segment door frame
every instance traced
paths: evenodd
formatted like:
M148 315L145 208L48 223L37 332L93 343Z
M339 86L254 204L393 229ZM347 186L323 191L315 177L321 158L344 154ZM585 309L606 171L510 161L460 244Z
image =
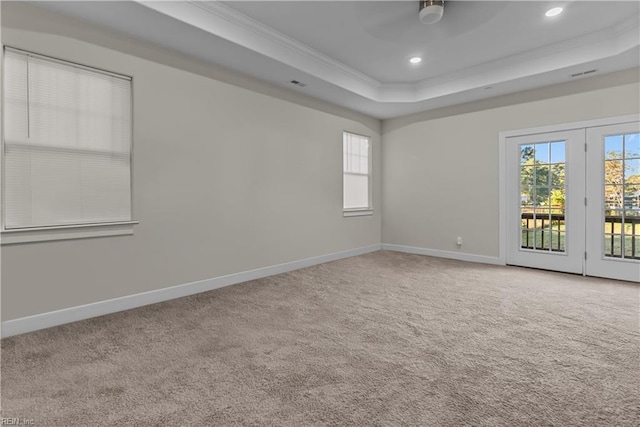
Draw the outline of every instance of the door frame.
M621 124L640 121L640 114L634 114L621 116L617 116L574 122L506 131L502 131L498 133L499 155L499 248L499 263L503 265L507 265L507 187L506 183L507 173L507 138L563 131L577 130L593 127Z

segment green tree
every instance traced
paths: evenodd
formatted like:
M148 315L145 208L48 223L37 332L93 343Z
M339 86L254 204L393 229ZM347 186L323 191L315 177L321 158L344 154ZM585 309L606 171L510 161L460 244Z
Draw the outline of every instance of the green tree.
M614 160L605 161L604 173L605 185L605 201L612 207L623 207L624 193L623 187L624 181L624 170L622 161ZM618 159L622 158L621 152L610 151L612 152L607 153L607 158L612 159Z
M551 190L551 203L555 211L556 210L563 210L565 207L565 202L566 202L564 189L560 189L556 188ZM558 212L556 213L560 213L562 212Z
M623 166L623 162L618 160L607 160L604 167L605 189L605 202L611 207L624 207L625 190L632 193L640 191L640 175L632 175L625 179L625 175L632 171L630 161ZM607 153L607 158L612 159L622 159L622 152L611 151Z
M557 164L551 165L535 160L533 154L533 149L529 147L524 147L521 152L521 195L523 198L523 204L532 204L536 206L541 206L558 205L564 208L564 194L565 172L564 164Z

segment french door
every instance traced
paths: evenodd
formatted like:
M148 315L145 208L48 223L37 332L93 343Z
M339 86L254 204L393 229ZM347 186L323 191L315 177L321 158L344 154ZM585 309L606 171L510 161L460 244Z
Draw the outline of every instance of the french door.
M587 192L586 221L586 253L585 274L592 276L607 277L640 282L640 124L637 122L590 128L586 130L587 151L586 155L587 167L586 186Z
M583 274L583 265L585 234L584 185L585 167L584 130L571 130L507 138L507 145L507 220L508 235L507 264Z
M634 122L622 124L525 135L506 138L507 250L507 264L640 282L640 143L639 124Z

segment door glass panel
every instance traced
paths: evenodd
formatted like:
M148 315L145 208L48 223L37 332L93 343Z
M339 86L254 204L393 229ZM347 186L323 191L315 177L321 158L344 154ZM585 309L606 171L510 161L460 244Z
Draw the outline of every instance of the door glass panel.
M614 135L605 137L605 160L616 159L622 159L623 150L623 135Z
M625 157L628 159L636 158L640 158L640 138L639 134L626 134L625 137L625 143L624 141L625 149Z
M605 160L605 174L604 178L605 180L605 184L614 185L622 185L624 176L624 160Z
M551 143L550 154L551 157L550 162L553 163L565 163L565 141L559 141Z
M566 196L565 173L566 156L565 147L565 141L555 141L524 145L520 146L520 196L521 234L520 248L538 251L544 251L565 252L565 200Z
M550 173L551 185L555 187L561 187L564 192L565 174L565 166L563 162L558 164L552 164L550 167Z
M540 143L534 144L535 150L535 158L536 162L540 162L542 164L548 164L549 162L549 143L545 142L546 143Z
M640 138L638 132L633 134L615 135L605 137L604 152L604 199L605 203L604 222L604 256L609 257L640 260L640 248L637 236L640 228Z

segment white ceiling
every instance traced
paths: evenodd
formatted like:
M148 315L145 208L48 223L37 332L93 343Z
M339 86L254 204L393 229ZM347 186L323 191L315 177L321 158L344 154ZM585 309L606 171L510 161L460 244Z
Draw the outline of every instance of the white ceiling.
M418 1L241 1L223 2L200 1L42 2L42 6L227 67L233 70L380 118L388 118L572 80L569 75L596 68L599 74L640 66L640 1L445 1L444 18L436 24L424 25L418 20ZM546 18L543 13L556 5L566 9L558 17ZM416 66L407 62L411 56L421 56L424 60ZM291 79L307 84L303 87L291 85Z

